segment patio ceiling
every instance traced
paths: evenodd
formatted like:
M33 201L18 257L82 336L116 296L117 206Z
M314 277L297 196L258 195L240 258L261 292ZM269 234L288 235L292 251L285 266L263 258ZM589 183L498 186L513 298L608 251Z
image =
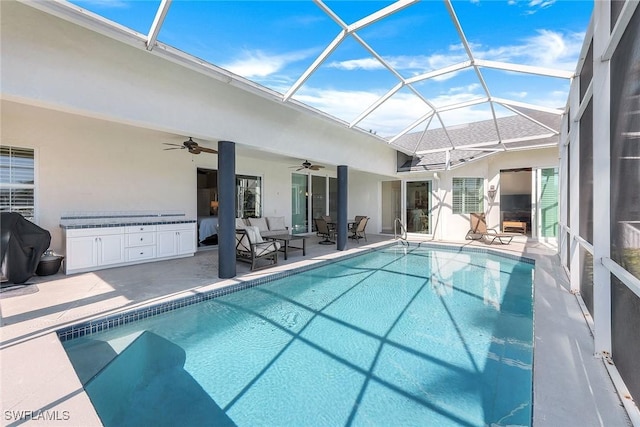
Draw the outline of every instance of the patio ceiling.
M557 145L560 123L593 3L588 1L558 2L554 0L460 2L403 0L392 2L356 1L295 1L291 2L189 1L102 2L77 0L72 2L44 2L39 7L103 32L110 32L172 60L184 62L279 101L335 118L346 126L370 133L374 139L391 145L409 157L409 169L445 169L506 150L533 149Z

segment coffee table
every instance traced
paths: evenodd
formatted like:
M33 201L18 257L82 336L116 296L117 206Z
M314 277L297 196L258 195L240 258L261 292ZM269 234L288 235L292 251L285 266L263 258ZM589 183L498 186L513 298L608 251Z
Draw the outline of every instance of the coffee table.
M506 232L516 230L522 233L522 234L526 234L527 223L523 221L503 221L503 232Z
M265 237L266 241L267 240L277 241L282 243L282 247L281 249L284 253L284 259L287 260L288 258L288 253L290 249L301 249L304 257L306 254L306 242L307 236L302 235L282 234L280 235L273 235ZM291 246L290 242L296 240L302 240L302 247L295 246Z

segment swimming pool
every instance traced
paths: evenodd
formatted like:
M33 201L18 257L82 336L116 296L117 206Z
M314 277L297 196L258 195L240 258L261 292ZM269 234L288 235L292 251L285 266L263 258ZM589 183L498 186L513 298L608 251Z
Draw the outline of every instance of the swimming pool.
M484 252L426 248L402 248L393 246L320 267L109 330L63 342L67 352L104 425L293 425L297 426L376 425L436 425L441 426L530 425L532 409L533 323L533 264Z

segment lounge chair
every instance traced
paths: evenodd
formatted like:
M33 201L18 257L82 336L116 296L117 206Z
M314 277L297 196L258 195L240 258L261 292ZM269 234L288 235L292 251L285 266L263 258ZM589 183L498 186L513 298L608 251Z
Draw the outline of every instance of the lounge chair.
M357 216L354 225L348 230L353 234L348 237L355 239L358 243L360 238L364 238L367 242L365 229L369 218L365 216Z
M490 244L497 240L502 244L510 244L513 238L514 237L520 235L515 233L505 233L499 232L494 229L487 228L486 221L484 213L471 213L470 216L471 227L465 238L468 240L472 240L491 239Z
M248 226L242 229L236 229L236 259L241 261L250 262L252 271L260 268L264 268L272 265L276 265L278 261L277 254L281 246L279 242L273 241L264 242L257 227ZM267 260L270 262L265 265L258 267L258 260Z
M323 244L334 244L335 242L330 240L334 234L334 233L328 226L327 222L322 218L316 218L315 221L317 235L326 238L318 243Z

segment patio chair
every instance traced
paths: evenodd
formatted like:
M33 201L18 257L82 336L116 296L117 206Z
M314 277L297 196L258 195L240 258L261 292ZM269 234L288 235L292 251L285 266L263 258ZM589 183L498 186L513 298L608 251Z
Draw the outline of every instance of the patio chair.
M243 229L236 229L236 259L240 261L250 262L252 271L260 268L264 268L272 265L276 265L278 261L277 255L280 248L280 242L272 241L265 242L261 236L258 227L247 226ZM265 260L270 261L265 265L258 267L258 260Z
M318 237L322 237L326 238L318 243L321 244L334 244L335 242L330 240L334 234L334 233L328 226L327 222L322 218L316 218L315 223Z
M352 227L348 230L353 234L348 237L355 239L358 243L360 238L364 238L365 241L367 241L365 229L369 218L365 216L356 216L356 221Z
M468 240L472 240L491 239L490 244L497 240L502 244L510 244L513 238L520 234L510 233L503 233L491 228L487 228L486 221L484 213L471 213L470 216L471 227L466 236L464 237Z
M328 215L322 215L321 218L325 220L330 231L331 233L332 231L335 235L336 226L335 221Z

